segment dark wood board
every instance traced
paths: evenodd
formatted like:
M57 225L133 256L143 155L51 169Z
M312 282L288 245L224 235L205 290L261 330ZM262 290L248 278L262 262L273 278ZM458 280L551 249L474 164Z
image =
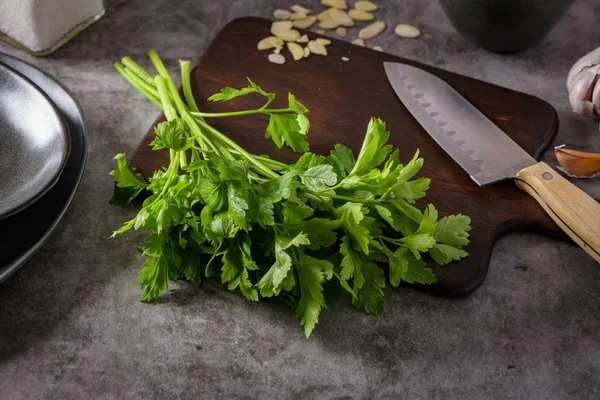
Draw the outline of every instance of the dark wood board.
M418 66L442 78L462 94L537 160L555 137L558 126L557 114L551 105L538 98L415 62L336 40L328 47L328 57L314 55L295 63L284 49L288 61L283 66L267 62L268 51L257 51L256 43L268 35L271 21L257 18L241 18L232 22L221 31L192 72L192 84L199 107L205 112L222 112L261 107L263 98L249 96L224 103L209 103L203 100L226 86L243 87L248 76L266 90L279 94L274 106L286 107L287 92L291 92L309 108L311 151L326 155L336 143L343 143L358 152L370 117L378 117L384 120L391 132L390 142L400 150L401 160L409 160L418 147L426 163L419 175L432 178L432 183L425 200L434 204L442 216L459 213L468 214L472 220L471 242L466 250L471 254L464 260L442 267L430 263L438 277L437 284L419 288L439 295L456 296L468 294L481 285L487 273L492 247L497 238L509 231L534 231L558 237L566 237L531 197L521 191L510 181L481 188L435 143L397 98L386 78L383 67L383 61L398 61ZM270 140L264 138L267 116L252 116L210 120L212 124L252 153L269 155L278 160L292 162L299 156L286 149L277 149ZM154 135L151 129L130 160L145 177L168 162L168 154L152 151L148 145ZM319 35L304 31L313 39ZM350 57L350 62L343 62L342 56Z

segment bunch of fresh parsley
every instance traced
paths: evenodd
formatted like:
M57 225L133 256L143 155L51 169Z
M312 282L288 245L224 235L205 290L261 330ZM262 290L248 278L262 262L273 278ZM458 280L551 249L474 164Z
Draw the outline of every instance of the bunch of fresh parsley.
M462 248L468 244L469 218L461 214L440 218L431 203L422 211L414 206L415 201L424 197L430 183L428 178L414 178L424 163L418 151L406 165L400 163L398 151L387 144L389 133L381 119L371 119L361 149L356 158L350 149L338 143L327 157L311 153L306 138L309 127L306 107L289 93L287 109L269 108L276 95L267 93L250 80L248 86L241 89L226 88L208 99L214 101L227 101L239 96L257 94L266 97L266 103L259 109L216 114L199 112L191 90L189 61L181 61L182 98L157 54L151 49L149 55L159 74L154 78L128 57L114 65L126 79L164 112L167 121L156 125L153 150L168 149L171 163L147 180L127 165L124 153L116 156L117 168L111 172L117 183L112 203L127 204L144 191L149 193L136 217L114 232L113 237L132 229L143 229L151 233L140 250L146 258L139 282L144 292L143 301L154 301L167 289L169 280L185 279L198 284L203 277L218 274L230 290L238 289L249 301L258 301L260 297L277 297L294 308L308 337L317 323L321 309L326 305L324 288L334 293L342 288L350 294L355 307L374 314L383 313L386 265L391 286L398 286L401 282L431 284L437 279L423 260L425 253L440 265L468 256ZM271 117L265 133L280 147L286 145L303 154L295 164L285 164L263 156L252 155L207 123L207 118L266 113Z

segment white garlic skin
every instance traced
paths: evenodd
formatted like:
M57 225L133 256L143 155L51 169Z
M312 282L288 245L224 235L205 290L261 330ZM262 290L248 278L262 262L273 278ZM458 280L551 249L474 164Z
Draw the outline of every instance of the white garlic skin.
M575 62L570 71L568 75L566 84L569 91L570 91L576 77L581 71L592 66L600 64L600 46L598 48L585 55Z
M569 98L570 104L574 112L584 115L600 118L600 82L598 78L600 77L600 47L580 58L573 66L568 75L566 84L569 91ZM591 92L591 96L587 95Z

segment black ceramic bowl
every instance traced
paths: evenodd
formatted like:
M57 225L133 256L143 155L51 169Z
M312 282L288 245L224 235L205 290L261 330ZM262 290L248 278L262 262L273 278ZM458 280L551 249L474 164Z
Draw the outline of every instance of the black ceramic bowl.
M440 4L448 17L460 34L470 41L484 48L495 52L506 53L521 51L535 44L543 38L565 14L574 0L440 0Z

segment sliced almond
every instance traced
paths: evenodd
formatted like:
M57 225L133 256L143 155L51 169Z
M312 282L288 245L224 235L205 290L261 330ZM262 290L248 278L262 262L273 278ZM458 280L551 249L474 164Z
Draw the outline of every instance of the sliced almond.
M340 25L332 19L324 19L326 20L322 20L319 24L319 27L323 29L334 29L338 27Z
M269 37L267 37L259 41L259 43L257 45L258 50L267 50L276 47L272 39L273 38L275 37L271 36Z
M347 29L344 27L338 27L336 30L336 32L339 36L344 37L346 37L347 33Z
M297 61L303 58L304 54L303 48L298 44L293 42L288 42L287 45L288 50L289 50L292 55L294 60Z
M273 13L274 18L281 20L287 20L291 15L291 13L289 11L281 9L275 9Z
M375 37L381 33L385 28L386 26L385 22L381 21L377 21L360 30L358 35L360 39L366 40L371 39Z
M313 25L317 20L317 17L313 16L309 16L303 19L294 20L293 22L293 26L300 29L306 29Z
M322 29L319 29L315 31L317 34L324 35L325 33L326 32Z
M321 3L326 6L339 9L347 9L346 0L321 0Z
M296 4L296 5L291 6L290 9L295 12L309 14L313 12L311 10Z
M347 62L351 60L347 57L344 56L340 58L345 62Z
M280 38L273 36L271 36L270 39L272 42L275 48L282 48L284 45L284 41Z
M364 47L365 45L364 40L359 38L354 40L353 39L352 44Z
M280 54L282 49L282 47L277 47L275 48L274 48L273 52L276 54Z
M315 41L322 45L326 46L331 44L331 40L324 38L317 38Z
M283 31L277 33L276 36L283 40L287 42L291 42L295 41L300 37L300 33L296 30L292 29L291 30L287 30Z
M395 27L395 33L399 36L405 38L414 38L419 37L421 33L419 29L411 25L407 24L400 24Z
M380 52L384 52L384 49L380 46L376 45L378 46L373 46L372 49Z
M345 11L336 9L332 9L329 13L330 18L336 22L338 23L338 25L349 27L353 27L354 25L354 21L348 15Z
M277 22L273 22L271 27L271 31L273 34L273 30L281 31L282 30L287 30L292 29L293 25L294 24L290 21L275 21Z
M326 56L327 54L327 50L324 45L321 44L316 41L309 41L308 46L309 49L311 53Z
M304 58L307 58L310 54L310 50L308 46L303 49L304 54Z
M320 13L317 17L318 20L321 21L326 19L330 19L330 18L329 14L331 10L335 10L332 8L330 8Z
M307 34L303 35L295 41L298 43L308 43L309 39L307 35L305 35Z
M308 16L307 15L306 13L302 13L296 12L297 13L292 13L288 19L292 21L297 20L304 19Z
M286 61L285 57L282 54L272 53L270 55L269 53L268 59L271 63L280 64L284 64Z
M354 7L359 10L369 11L370 12L374 11L378 9L377 5L373 3L370 1L356 1Z
M374 15L366 11L357 9L350 9L348 13L349 17L356 21L361 21L361 22L374 20Z

